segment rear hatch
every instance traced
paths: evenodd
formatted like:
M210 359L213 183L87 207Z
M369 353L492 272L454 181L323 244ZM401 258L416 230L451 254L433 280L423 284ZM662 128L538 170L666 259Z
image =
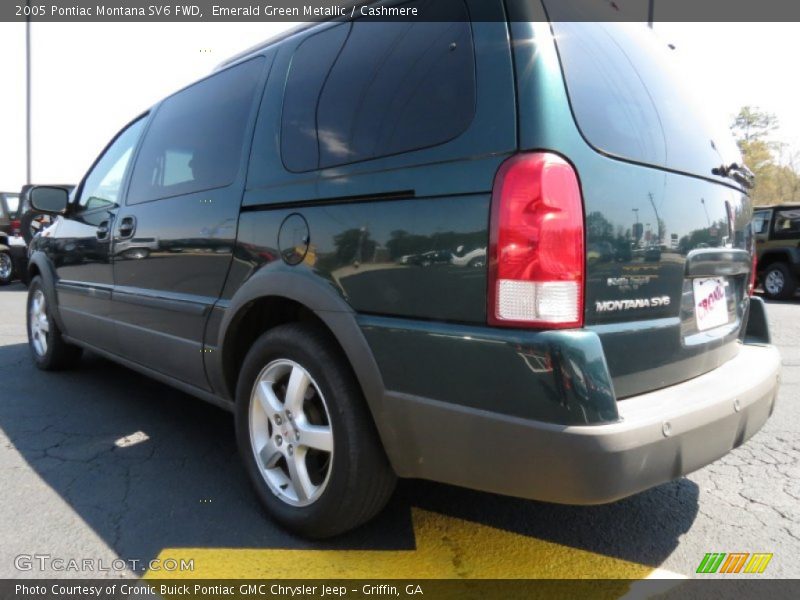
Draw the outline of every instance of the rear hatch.
M685 84L669 48L642 24L582 22L564 12L564 2L549 12L560 64L574 120L584 140L594 151L569 154L579 174L584 202L586 230L586 270L585 325L600 335L619 399L683 381L712 370L734 356L747 305L752 237L750 232L751 204L741 183L719 174L719 167L743 163L730 134L711 125L718 120L708 116ZM545 1L548 10L558 3Z

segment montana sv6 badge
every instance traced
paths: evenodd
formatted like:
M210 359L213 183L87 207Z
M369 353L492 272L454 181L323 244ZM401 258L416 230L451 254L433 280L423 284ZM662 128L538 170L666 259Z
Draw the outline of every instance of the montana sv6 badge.
M596 301L596 310L598 313L645 308L649 308L664 307L670 304L670 296L655 296L657 297L644 298Z

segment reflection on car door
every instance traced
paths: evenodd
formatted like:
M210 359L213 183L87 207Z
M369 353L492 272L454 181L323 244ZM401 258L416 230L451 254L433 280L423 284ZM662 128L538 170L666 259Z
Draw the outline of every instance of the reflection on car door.
M121 194L129 169L129 164L145 122L144 117L134 122L119 134L106 149L86 176L78 189L75 201L67 215L61 219L45 246L55 266L58 278L57 288L60 312L67 334L110 352L118 351L113 325L109 322L113 279L113 271L110 259L111 230L119 207Z
M265 60L260 57L217 73L169 97L158 107L138 153L126 201L114 228L114 271L115 285L113 310L124 357L203 389L209 389L203 367L203 331L208 314L221 293L232 257L244 179L243 158L249 146L249 133L254 116L256 90L261 87Z

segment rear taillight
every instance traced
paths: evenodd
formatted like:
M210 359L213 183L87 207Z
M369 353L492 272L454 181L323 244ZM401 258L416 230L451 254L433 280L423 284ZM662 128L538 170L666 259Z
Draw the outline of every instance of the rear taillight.
M13 236L19 236L21 233L21 224L20 220L11 220L11 231Z
M748 295L751 297L754 293L757 281L757 254L754 248L752 255L752 260L750 276L748 287Z
M576 173L572 166L559 156L548 153L517 154L502 164L496 176L493 189L490 236L488 305L488 323L495 326L564 328L582 326L585 271L584 250L584 218L580 189Z

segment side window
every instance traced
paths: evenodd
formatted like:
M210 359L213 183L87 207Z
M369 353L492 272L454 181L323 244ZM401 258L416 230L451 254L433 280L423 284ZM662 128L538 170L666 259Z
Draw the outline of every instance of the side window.
M754 215L752 223L753 223L753 230L755 234L762 234L767 233L769 223L770 211L757 211Z
M126 128L106 150L102 156L96 163L85 179L75 208L79 212L96 210L102 208L116 208L119 204L122 184L133 152L144 126L145 118L141 118Z
M794 238L800 236L800 207L793 209L776 211L774 219L773 232L776 237L781 237Z
M317 169L319 162L319 153L316 122L317 100L321 93L324 82L350 30L350 24L342 24L307 38L298 48L292 58L289 77L284 94L282 116L281 155L285 166L291 171L300 172Z
M15 195L6 195L6 202L9 212L9 216L13 219L18 218L19 214L18 212L19 208L19 196Z
M134 168L127 204L133 204L227 186L233 182L241 164L247 126L264 65L263 58L256 58L218 73L164 100L156 113L145 137Z
M474 118L476 98L475 59L471 28L464 0L437 0L425 13L436 12L436 22L383 22L359 20L338 26L310 37L301 44L293 58L287 80L282 119L281 147L284 165L290 170L298 172L347 164L430 147L447 142L464 132ZM419 0L403 6L432 2Z

